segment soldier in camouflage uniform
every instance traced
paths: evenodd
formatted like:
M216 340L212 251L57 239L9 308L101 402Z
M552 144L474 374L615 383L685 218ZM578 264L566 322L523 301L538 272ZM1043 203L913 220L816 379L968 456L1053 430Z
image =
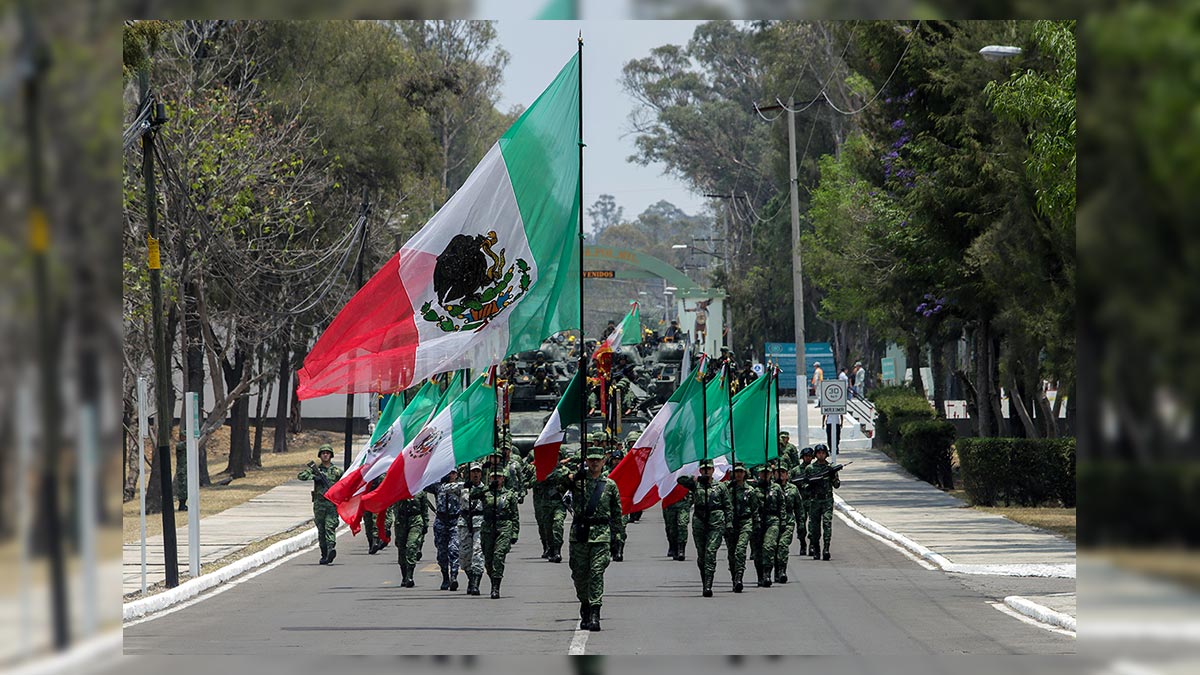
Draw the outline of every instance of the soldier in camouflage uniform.
M688 527L692 506L692 494L689 487L689 492L680 500L668 506L663 506L663 511L668 547L667 556L677 561L682 561L686 559L685 553L688 540ZM703 542L697 541L697 546L701 546Z
M480 486L473 491L482 493L484 515L481 530L481 547L486 571L491 583L490 599L498 599L507 555L511 549L516 530L515 524L519 516L517 496L513 491L506 488L507 478L505 472L496 472L487 487Z
M574 511L570 533L569 561L580 607L580 629L600 631L600 615L604 591L604 574L609 562L611 551L610 544L613 534L617 530L622 512L619 492L615 483L604 474L604 454L599 447L589 447L586 457L586 468L580 468L574 475L560 479L560 489L571 492ZM563 465L570 464L572 459L565 459Z
M744 464L737 462L733 468L733 481L726 486L730 496L731 509L726 522L725 536L731 578L734 593L742 593L747 550L757 516L759 501L757 490L746 481L746 470Z
M435 506L433 529L437 560L442 576L441 590L457 591L458 587L457 577L459 569L458 526L462 496L463 483L458 480L458 470L453 468L440 483L427 487L425 491L434 496Z
M787 583L787 565L790 547L793 537L793 530L803 506L798 488L788 480L790 472L782 466L776 466L775 481L783 491L783 506L775 548L774 569L774 581L780 583Z
M712 586L716 568L717 554L726 525L726 518L730 513L731 506L726 484L713 481L714 466L712 460L706 459L700 461L699 467L700 477L683 476L677 477L677 482L688 490L693 510L692 527L697 550L697 562L702 581L702 596L712 597Z
M753 535L751 541L752 557L755 563L758 587L768 587L772 586L772 573L777 553L776 548L786 503L783 489L771 478L775 468L771 463L755 468L758 479L755 488L759 495L759 507L753 530Z
M511 433L505 432L501 444L501 452L494 454L492 458L496 471L504 473L506 478L506 486L516 497L519 504L524 502L526 468L520 456L512 453L513 446ZM519 537L520 527L519 517L515 522L511 543L515 545Z
M827 473L830 466L828 461L829 449L825 444L818 444L814 449L816 460L805 469L804 479L809 485L810 493L809 520L808 524L809 536L809 551L813 559L830 560L830 546L833 509L833 490L840 486L840 479L837 473Z
M368 544L368 553L372 555L385 548L389 542L388 535L392 528L394 519L393 510L389 508L385 510L385 526L383 530L379 531L377 514L365 511L363 512L361 522ZM368 484L366 491L370 491L378 487L382 482L384 476L379 476Z
M479 584L485 569L483 556L481 531L484 515L482 493L478 490L482 485L482 466L477 464L470 464L467 483L463 488L460 514L458 524L460 567L466 571L468 579L467 595L479 595Z
M562 562L561 551L563 540L563 532L566 510L560 485L563 479L569 477L569 470L560 464L544 481L535 482L532 487L535 514L543 547L543 558L555 563ZM560 449L560 460L570 456L565 449Z
M426 529L428 500L423 492L414 497L396 502L391 508L393 512L394 543L398 550L398 560L402 573L402 587L411 588L415 586L414 573L423 539L422 530Z
M778 435L779 461L782 467L789 472L799 466L801 462L800 456L796 446L790 442L790 433L787 431L780 431Z
M809 484L803 480L807 468L813 460L814 452L811 447L806 447L801 452L801 464L791 470L789 474L789 481L796 486L799 496L799 505L796 511L796 537L799 542L799 556L808 556L808 528L809 508L811 504L811 490Z
M330 444L323 444L318 450L319 465L309 461L308 468L298 473L298 479L306 481L314 481L314 489L312 495L314 519L318 534L319 543L322 554L319 564L325 565L331 563L336 555L336 529L338 525L338 516L335 504L324 497L324 493L342 476L342 470L331 463L334 452Z

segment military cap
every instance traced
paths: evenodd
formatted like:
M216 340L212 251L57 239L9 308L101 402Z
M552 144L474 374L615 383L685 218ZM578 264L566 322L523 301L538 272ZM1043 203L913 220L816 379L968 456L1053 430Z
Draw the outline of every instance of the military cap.
M482 471L482 467L481 464L477 463L471 463L468 470L471 471Z
M780 430L778 436L783 436L790 437L790 432L786 430Z
M814 454L814 451L812 447L806 447L801 450L800 454L802 457L806 456L810 456Z
M764 473L768 471L768 466L765 464L756 465L751 469L754 474Z
M745 472L746 468L743 462L736 462L733 466L733 470L736 471L740 470Z
M318 457L323 453L328 452L332 456L334 452L332 445L326 443L319 446L318 453Z
M606 433L598 431L596 432L592 432L588 434L588 443L604 443L606 440Z
M637 430L631 432L627 435L625 439L627 443L632 443L640 439L642 432Z
M699 462L699 468L714 468L714 464L713 460L709 459L701 459Z
M589 449L586 455L586 459L605 459L605 454L601 451L597 449Z

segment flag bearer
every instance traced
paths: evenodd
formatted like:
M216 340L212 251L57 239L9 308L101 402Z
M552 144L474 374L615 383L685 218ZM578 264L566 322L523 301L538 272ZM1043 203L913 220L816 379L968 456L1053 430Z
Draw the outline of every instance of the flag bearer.
M703 597L712 597L712 586L716 568L716 557L726 525L726 519L732 510L726 485L713 480L714 467L712 459L704 459L699 462L700 477L683 476L677 477L677 482L688 490L693 509L692 526L697 552L697 563L701 576Z
M577 595L580 602L580 630L601 631L600 615L604 591L604 574L610 561L612 536L619 529L622 512L619 492L615 483L604 474L605 455L600 447L593 446L588 448L585 465L572 476L562 479L560 486L571 493L574 512L570 534L569 560Z

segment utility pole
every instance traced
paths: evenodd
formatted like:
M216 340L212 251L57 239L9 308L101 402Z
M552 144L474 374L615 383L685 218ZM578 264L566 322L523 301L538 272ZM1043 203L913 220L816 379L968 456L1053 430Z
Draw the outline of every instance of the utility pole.
M797 429L800 448L808 446L807 389L807 374L805 350L805 332L804 305L798 194L798 172L796 152L795 106L793 97L789 97L787 106L776 105L756 108L764 112L773 110L786 109L788 118L789 162L789 193L791 214L794 308L796 363Z
M61 523L59 508L57 471L60 451L58 387L59 378L54 346L58 341L53 336L49 289L48 252L50 245L49 223L45 211L45 193L42 181L40 119L40 83L43 73L49 66L49 52L36 29L28 3L21 3L21 15L23 30L21 57L25 64L24 95L29 155L28 163L30 174L29 242L33 256L37 323L38 358L41 384L41 400L44 448L42 461L39 516L46 525L54 647L59 651L67 650L70 640Z
M156 438L154 460L158 464L161 490L161 511L164 547L165 584L169 589L178 586L178 557L173 502L173 475L171 469L170 433L173 416L169 401L171 383L169 366L166 355L166 339L163 321L163 307L160 252L157 221L157 200L154 171L154 156L153 151L157 128L166 122L164 106L149 93L149 72L144 69L139 78L143 106L156 106L150 127L142 137L143 156L142 167L146 196L148 263L151 292L154 355L156 386Z
M367 239L367 220L370 209L368 189L364 186L362 193L362 202L360 216L361 224L360 249L357 256L355 273L356 277L356 289L361 289L364 284L364 267ZM352 460L352 446L354 405L355 393L348 393L346 401L346 409L343 470L348 470Z

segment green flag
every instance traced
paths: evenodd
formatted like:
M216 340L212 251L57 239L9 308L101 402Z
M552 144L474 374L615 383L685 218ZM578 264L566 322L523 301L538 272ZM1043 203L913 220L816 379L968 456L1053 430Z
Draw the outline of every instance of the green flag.
M773 432L777 425L777 401L772 379L769 374L758 378L739 392L734 398L732 410L733 414L734 438L738 461L744 462L749 468L778 457L778 448Z
M713 459L731 454L741 462L741 446L732 444L737 439L730 436L730 411L729 374L727 368L722 368L721 373L708 383L706 390L707 428L708 432L708 458ZM737 432L735 419L734 431Z
M669 417L663 429L664 454L669 470L674 471L687 464L705 456L705 385L702 380L707 362L702 356L700 365L686 378L663 406L670 409Z
M639 304L634 302L630 311L624 319L619 328L621 345L636 345L642 343L642 333Z
M403 432L403 438L408 441L414 438L424 424L434 413L441 396L438 386L430 381L426 381L414 396L412 400L398 416Z

